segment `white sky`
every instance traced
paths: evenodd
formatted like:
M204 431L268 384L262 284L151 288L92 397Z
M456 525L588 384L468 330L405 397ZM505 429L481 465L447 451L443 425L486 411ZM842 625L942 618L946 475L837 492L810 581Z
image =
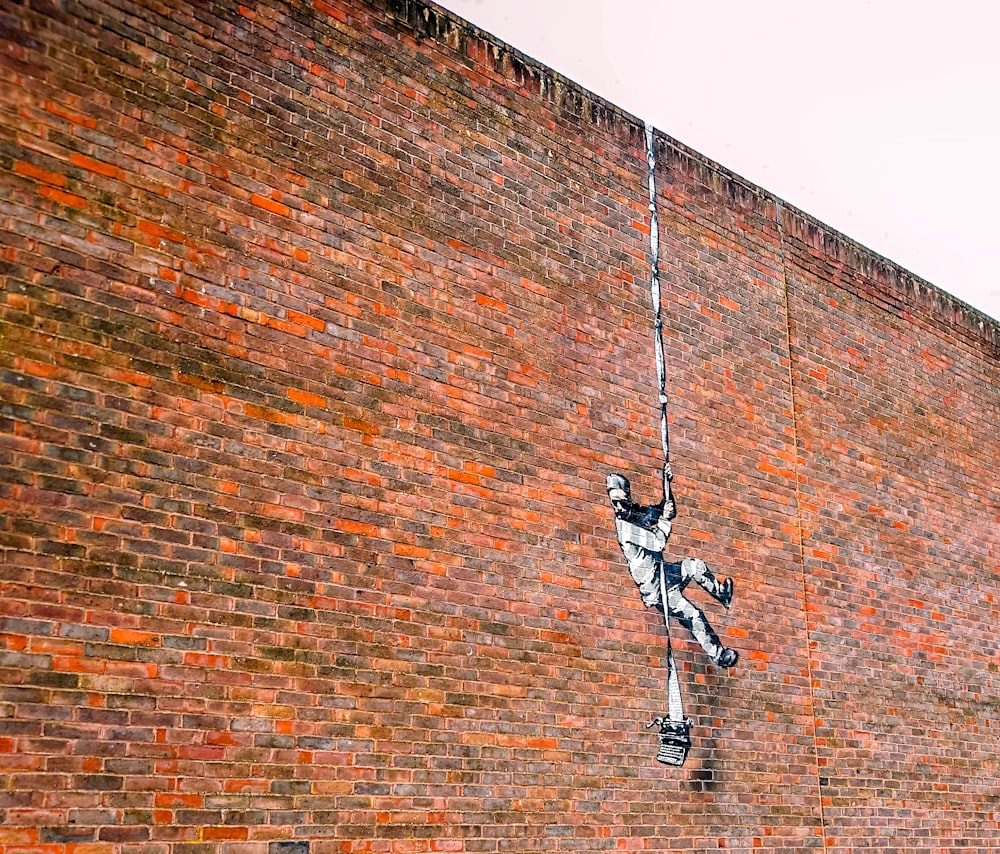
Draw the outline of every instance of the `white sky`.
M445 7L742 176L993 317L1000 319L1000 242L998 237L1000 194L1000 5L987 0L566 0L439 0Z

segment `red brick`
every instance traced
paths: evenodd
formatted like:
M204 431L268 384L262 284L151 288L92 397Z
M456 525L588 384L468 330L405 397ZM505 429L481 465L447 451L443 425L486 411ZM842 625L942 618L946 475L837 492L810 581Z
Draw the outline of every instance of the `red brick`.
M39 195L65 206L80 209L86 208L88 204L87 200L80 196L51 187L43 186L39 188Z
M28 162L18 162L14 164L14 171L19 174L29 177L35 180L53 184L59 187L65 187L67 183L67 177L64 175L47 170Z
M252 204L263 209L282 216L287 217L290 213L290 209L285 205L276 200L264 197L257 194L252 194L250 200Z
M137 646L157 646L162 642L159 636L151 633L123 628L111 628L109 635L109 642Z
M138 229L158 241L162 240L180 244L185 239L180 232L149 220L144 219L140 219L137 224Z
M70 155L70 160L74 165L102 176L114 178L118 176L118 168L110 164L75 152Z
M327 407L327 400L325 397L291 387L288 391L289 398L305 405L323 408Z

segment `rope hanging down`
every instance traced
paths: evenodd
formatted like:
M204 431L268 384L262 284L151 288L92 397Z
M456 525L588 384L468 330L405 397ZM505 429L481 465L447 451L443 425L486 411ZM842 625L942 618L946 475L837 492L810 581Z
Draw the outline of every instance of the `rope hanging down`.
M736 650L725 647L700 608L683 594L685 589L692 580L728 610L733 596L733 582L730 577L720 582L701 558L689 557L679 561L667 561L663 554L671 533L671 521L677 514L672 492L663 332L659 270L659 231L655 177L655 139L652 127L647 122L645 129L649 192L651 263L650 289L654 313L654 342L663 462L663 499L657 504L644 505L632 500L629 479L619 471L608 474L606 480L607 493L615 515L616 535L632 579L638 587L645 606L662 608L667 638L668 710L666 717L657 717L650 726L659 725L660 750L656 758L665 764L682 765L691 745L689 732L693 722L684 716L678 677L670 642L670 616L674 617L687 628L713 663L723 668L734 667L739 657Z
M666 392L666 376L662 334L661 292L658 272L659 262L659 233L655 181L655 144L653 127L647 122L645 126L646 150L647 155L649 204L650 216L651 276L651 300L654 312L654 347L657 372L657 387L661 412L660 429L664 460L663 496L665 500L672 500L668 475L670 458L667 413L668 398Z
M645 126L650 220L651 269L650 286L654 317L654 344L660 417L661 442L664 456L663 483L664 513L669 520L675 512L670 481L671 477L666 385L666 373L662 334L662 316L659 274L659 233L655 181L655 140L652 126L647 122ZM684 715L678 676L670 642L669 614L667 604L667 593L664 573L661 569L659 583L667 643L668 683L668 712L666 718L656 718L650 726L660 725L660 747L657 758L661 762L672 765L682 765L691 745L689 731L693 722Z

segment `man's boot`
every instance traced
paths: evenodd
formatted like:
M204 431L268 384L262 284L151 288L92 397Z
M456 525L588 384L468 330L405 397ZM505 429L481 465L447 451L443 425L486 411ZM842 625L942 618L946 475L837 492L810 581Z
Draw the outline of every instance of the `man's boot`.
M724 648L721 653L716 663L721 667L727 668L731 668L735 666L739 658L737 651L731 648Z

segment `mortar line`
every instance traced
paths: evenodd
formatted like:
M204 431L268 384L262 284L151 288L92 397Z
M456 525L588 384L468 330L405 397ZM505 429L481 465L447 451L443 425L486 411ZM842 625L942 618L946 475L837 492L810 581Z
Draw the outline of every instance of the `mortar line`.
M781 201L776 199L776 218L779 240L779 254L781 269L781 281L785 315L785 340L788 357L788 381L792 419L792 434L795 457L794 463L796 507L796 525L798 529L799 555L802 584L804 625L806 640L806 658L811 716L813 755L816 768L819 812L823 851L827 849L827 840L822 787L820 783L821 774L818 751L816 725L816 706L811 652L812 644L810 625L808 587L806 580L806 573L802 511L802 501L799 474L800 449L792 352L790 301L786 268L785 242Z

